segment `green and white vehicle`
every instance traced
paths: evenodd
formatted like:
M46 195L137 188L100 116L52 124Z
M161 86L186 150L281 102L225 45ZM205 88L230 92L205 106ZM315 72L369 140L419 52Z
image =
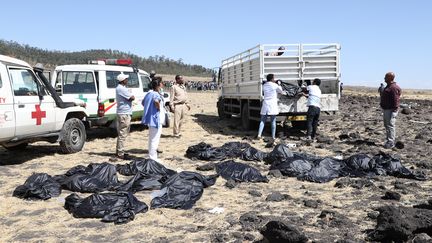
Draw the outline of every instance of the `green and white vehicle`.
M57 66L52 75L52 83L63 100L73 102L80 104L84 104L89 114L89 118L90 126L108 126L115 127L116 111L116 86L118 85L117 76L121 73L129 75L129 81L127 87L134 96L132 120L140 120L143 114L143 107L141 103L149 87L151 80L148 73L142 70L131 66L130 60L126 59L108 59L106 60L92 61L91 64L82 64Z

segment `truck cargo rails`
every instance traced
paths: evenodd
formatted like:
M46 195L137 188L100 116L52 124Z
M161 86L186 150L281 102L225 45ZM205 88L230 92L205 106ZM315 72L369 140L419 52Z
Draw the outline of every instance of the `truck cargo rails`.
M329 114L334 114L338 109L340 94L340 44L262 44L223 60L219 72L218 81L219 88L218 113L221 118L228 118L233 115L241 116L243 129L250 129L253 121L259 121L261 105L263 98L262 84L268 74L274 74L276 80L281 80L284 86L299 87L307 81L319 78L322 82L320 87L322 91L321 110ZM278 103L280 113L277 121L291 121L293 125L304 125L307 111L307 98L300 95L292 96L280 95Z

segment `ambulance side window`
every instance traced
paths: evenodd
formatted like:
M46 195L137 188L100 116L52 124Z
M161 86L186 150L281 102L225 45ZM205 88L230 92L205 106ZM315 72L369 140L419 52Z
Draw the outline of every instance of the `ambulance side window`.
M124 74L129 75L127 87L130 88L139 88L139 83L138 74L134 72L124 72Z
M118 83L117 78L117 76L121 73L117 71L106 71L106 77L107 87L110 88L116 88Z
M150 89L150 82L151 82L149 77L148 76L140 75L141 77L142 82L143 86L143 90L144 92L148 92Z
M92 72L65 71L62 72L63 84L63 93L66 94L94 94L96 93L95 82Z
M55 85L56 92L57 91L61 91L62 84L61 79L61 78L62 73L61 72L57 72L56 80Z
M17 96L38 96L38 87L36 79L32 72L28 70L24 69L10 69L9 71L11 80L13 85L14 95Z
M2 84L1 73L0 76L0 90L2 88Z

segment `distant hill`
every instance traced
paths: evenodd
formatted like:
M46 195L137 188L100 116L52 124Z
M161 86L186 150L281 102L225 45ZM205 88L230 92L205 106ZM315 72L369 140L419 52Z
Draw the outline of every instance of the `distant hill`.
M210 77L212 76L212 70L199 65L192 65L183 63L182 60L174 60L163 56L152 56L145 58L131 53L127 53L116 50L106 49L102 49L88 50L76 52L57 51L47 50L17 43L18 42L10 41L0 40L0 54L10 56L27 61L31 64L42 63L48 69L53 69L56 65L75 64L85 64L90 60L117 58L128 58L132 59L133 64L146 71L154 70L158 73L171 74L179 74L191 76Z

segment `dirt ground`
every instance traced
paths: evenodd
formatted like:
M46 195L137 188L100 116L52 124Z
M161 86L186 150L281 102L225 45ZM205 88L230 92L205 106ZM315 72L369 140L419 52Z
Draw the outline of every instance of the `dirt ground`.
M72 217L63 207L64 198L72 192L63 190L61 196L44 201L28 201L12 197L13 190L24 182L32 173L43 172L53 175L65 173L69 168L78 165L86 165L91 162L106 162L115 151L116 137L109 129L94 129L88 132L88 139L82 152L69 155L61 154L58 145L41 142L33 144L23 151L12 153L0 147L0 242L125 242L251 242L262 238L257 227L259 217L278 218L288 221L304 233L312 242L333 242L340 239L350 239L356 242L365 240L367 231L374 228L376 222L368 214L373 213L375 208L382 205L411 205L424 202L432 195L432 180L418 181L388 177L367 178L374 186L359 188L348 187L340 188L335 187L336 180L322 184L300 181L295 178L269 176L270 183L243 183L232 189L226 188L224 178L219 178L214 186L205 189L203 196L191 210L156 209L137 215L133 221L122 225L103 223L96 219L80 219ZM304 133L287 127L278 126L279 142L298 144L294 150L325 156L349 156L356 153L365 153L371 155L384 151L400 157L404 165L411 169L423 171L430 179L432 166L432 101L415 100L415 95L404 98L402 102L412 105L412 113L408 115L400 114L397 121L398 137L405 145L404 149L384 150L382 146L384 135L380 111L376 97L350 91L350 95L343 96L341 100L341 111L334 117L322 117L319 129L319 137L329 138L324 142L317 142L307 147L303 141ZM220 120L217 116L216 106L217 94L208 92L190 94L192 108L183 127L183 135L180 139L171 137L172 128L163 129L160 147L164 152L160 155L164 165L171 169L196 171L196 167L208 162L188 160L184 155L187 147L203 141L218 146L230 141L248 142L258 149L270 151L263 143L252 140L257 131L241 131L239 118ZM137 122L133 127L126 146L130 154L136 157L147 157L148 130L143 130ZM266 197L274 191L289 195L288 199L278 202L266 201ZM380 199L387 190L399 192L402 196L400 202ZM149 205L152 192L136 192L135 196ZM268 175L268 165L255 162L245 162L260 169L263 174ZM323 219L318 216L326 209L334 212L332 217ZM212 214L207 211L216 207L225 208L221 214ZM255 227L247 227L248 217L254 219ZM316 206L305 206L305 201L316 201ZM342 140L338 137L345 134L354 139ZM215 172L199 172L208 175ZM425 94L429 99L432 94Z

